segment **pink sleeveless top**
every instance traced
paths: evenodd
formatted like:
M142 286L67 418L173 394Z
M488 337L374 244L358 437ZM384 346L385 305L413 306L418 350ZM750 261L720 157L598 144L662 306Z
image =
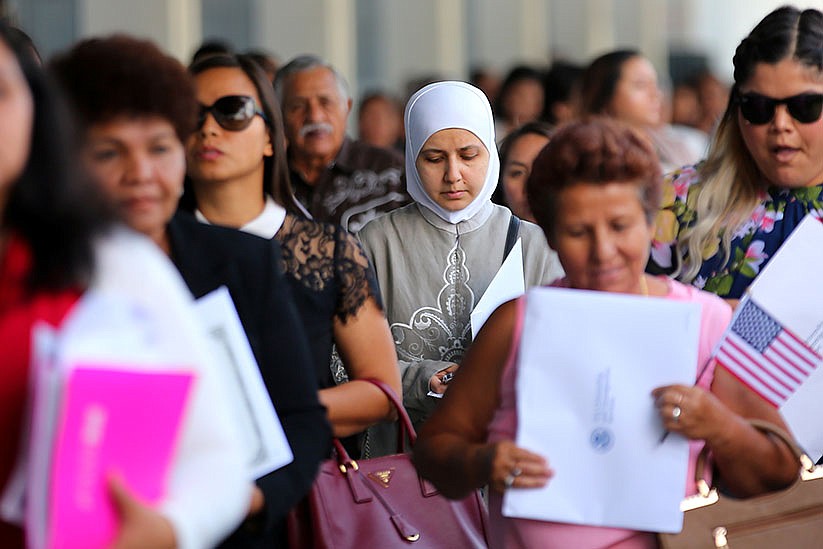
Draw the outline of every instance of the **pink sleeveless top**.
M490 490L489 499L490 529L490 547L511 549L518 548L564 549L569 547L592 548L644 549L657 547L656 538L653 533L629 530L503 517L502 512L502 495ZM700 303L702 308L698 355L698 365L705 364L731 318L731 309L723 300L711 294L666 278L670 290L665 299ZM500 404L489 426L488 441L515 440L517 428L516 399L515 388L517 351L522 330L525 297L517 301L517 312L511 349L500 383ZM696 457L703 445L703 441L690 441L690 459L687 479L693 479ZM696 384L708 390L712 383L715 366L713 360ZM692 482L687 481L687 496L696 492Z

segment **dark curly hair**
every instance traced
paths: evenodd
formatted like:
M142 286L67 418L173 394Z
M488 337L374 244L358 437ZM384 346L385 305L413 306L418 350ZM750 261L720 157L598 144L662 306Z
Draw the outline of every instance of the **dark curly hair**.
M67 112L62 101L31 51L31 45L5 23L0 22L0 41L11 50L22 71L33 100L34 114L29 156L21 174L11 187L7 202L0 217L2 228L14 234L29 246L32 256L32 268L27 280L28 291L47 291L71 287L82 288L89 282L94 266L92 242L94 236L106 230L114 216L76 163L77 156Z
M652 144L641 134L624 124L610 119L594 117L566 125L553 134L551 141L538 155L533 164L532 171L526 185L528 201L535 218L548 238L552 236L556 217L558 198L562 191L579 183L600 184L619 182L636 186L648 221L652 222L660 206L662 191L662 177L660 165Z
M158 116L168 121L174 128L179 139L184 143L195 127L198 109L193 83L185 68L179 61L163 52L152 42L120 34L107 37L84 40L52 60L50 67L66 93L83 129L122 116L137 117Z

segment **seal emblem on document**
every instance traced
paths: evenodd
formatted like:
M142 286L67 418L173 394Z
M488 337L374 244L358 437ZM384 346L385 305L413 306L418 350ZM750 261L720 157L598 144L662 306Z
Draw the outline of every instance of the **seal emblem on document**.
M597 427L592 432L590 436L590 442L593 449L599 453L606 453L614 446L614 437L612 432L608 428L602 427Z

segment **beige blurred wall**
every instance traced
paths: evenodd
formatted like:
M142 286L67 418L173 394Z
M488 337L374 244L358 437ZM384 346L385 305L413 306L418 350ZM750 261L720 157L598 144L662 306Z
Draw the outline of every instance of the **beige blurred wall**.
M670 47L706 54L712 67L722 78L731 79L731 60L735 47L759 19L786 0L412 0L127 0L6 0L11 10L26 16L34 29L54 28L61 22L35 20L59 12L54 6L63 2L74 16L70 35L76 38L122 31L152 39L185 62L204 37L202 20L207 2L220 2L221 12L245 18L240 28L248 28L247 43L276 53L282 61L300 53L314 53L326 57L350 79L355 95L360 88L359 77L368 78L367 83L402 92L406 79L432 73L447 78L467 78L469 67L480 64L502 71L520 61L546 65L555 57L585 63L596 55L616 47L634 47L644 52L664 73ZM358 8L361 12L368 5L370 24L358 28ZM798 2L799 7L821 7L820 0ZM371 46L363 52L364 39ZM34 36L45 42L51 37Z

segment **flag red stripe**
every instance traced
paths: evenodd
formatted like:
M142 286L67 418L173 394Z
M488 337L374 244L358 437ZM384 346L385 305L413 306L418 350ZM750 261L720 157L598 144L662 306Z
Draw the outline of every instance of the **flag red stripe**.
M823 357L813 349L803 340L798 337L793 333L783 327L781 335L784 334L788 336L798 343L799 345L816 359L818 360L823 359Z
M754 356L747 352L737 341L737 337L733 338L729 337L727 342L757 367L759 371L767 375L776 382L784 387L791 395L794 389L774 374L768 366L763 363L766 359L762 354L758 353ZM785 398L789 395L783 395L783 394L775 388L774 383L769 383L757 376L747 368L748 371L753 375L762 383L766 385Z
M766 349L772 351L785 361L797 372L801 375L803 379L808 376L814 368L810 368L808 364L803 362L801 358L796 353L796 348L789 345L784 341L778 338Z
M736 337L732 338L733 333L728 335L731 337L727 337L726 342L729 346L733 347L736 351L748 359L753 364L757 366L765 373L774 378L774 375L766 370L763 370L762 366L758 360L754 358L739 345L737 344ZM781 397L785 399L789 396L776 389L773 383L769 383L765 381L748 367L738 360L733 361L762 384L768 387ZM787 386L781 381L775 378L775 381L777 381L787 389L791 393L791 388Z
M791 349L794 354L801 360L812 368L815 368L820 359L820 357L803 342L799 340L789 332L784 329L781 334L778 335L777 340L778 340L787 347ZM789 337L788 341L782 338L783 334ZM817 358L811 359L806 355L810 354Z
M777 349L774 345L770 345L763 354L763 357L773 364L775 368L779 370L787 377L798 384L802 383L802 379L797 378L780 363L768 356L766 353L770 352L776 355L792 366L796 370L798 370L806 377L804 372L797 367L791 359Z
M780 408L780 404L762 392L751 386L751 382L740 376L737 371L724 361L722 356L718 355L717 362L722 366L734 377L744 385L751 388L753 391L770 404L776 408ZM734 359L727 357L730 361ZM783 398L781 402L786 402ZM736 362L733 363L737 366Z

